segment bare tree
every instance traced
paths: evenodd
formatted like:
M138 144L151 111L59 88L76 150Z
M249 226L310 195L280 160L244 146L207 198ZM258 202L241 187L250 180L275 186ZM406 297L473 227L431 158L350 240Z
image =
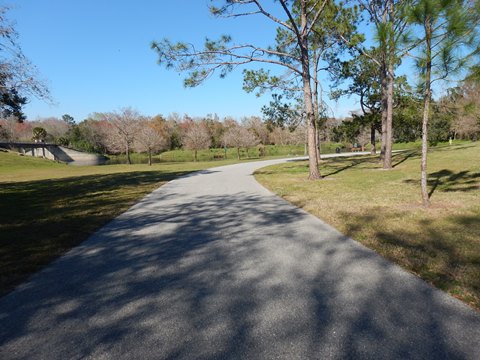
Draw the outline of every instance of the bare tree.
M269 143L269 132L265 124L259 117L255 116L250 116L252 117L245 117L242 121L243 125L247 128L254 133L259 140L261 144L266 145L270 144Z
M270 135L273 143L276 145L287 145L291 143L291 137L292 139L291 132L287 129L282 128L278 127L275 127L272 131Z
M453 100L455 118L453 121L452 127L455 133L456 134L465 139L478 139L480 136L480 83L473 81L466 81L458 90L461 92L455 96Z
M57 118L53 117L49 117L47 118L39 119L34 122L35 126L41 126L46 130L48 134L47 141L54 141L61 137L65 136L68 131L70 127L66 122Z
M144 151L148 153L148 163L151 167L152 163L152 153L166 148L168 147L168 143L167 138L154 128L151 120L143 120L139 125L139 130L135 139L134 146L137 151Z
M291 143L294 145L306 144L307 129L305 125L306 124L299 124L294 130L291 134Z
M29 140L32 136L32 127L30 123L19 123L17 118L14 116L10 116L4 119L0 119L0 127L1 129L0 136L2 140L11 142L21 140Z
M237 125L228 128L225 132L223 136L223 140L226 146L230 146L237 149L237 157L240 161L240 149L242 148L246 149L248 157L248 152L249 148L255 146L259 143L259 139L255 135L254 133L250 131L246 128L242 126Z
M183 135L183 144L185 148L194 151L194 162L198 161L197 156L197 151L209 148L211 144L211 136L206 127L203 123L192 122L185 131Z
M142 116L137 111L130 108L124 108L117 112L113 112L105 114L103 116L110 126L110 129L106 128L106 134L105 132L106 141L109 147L118 151L125 151L127 159L127 163L131 165L130 151L140 128L140 121L142 120Z

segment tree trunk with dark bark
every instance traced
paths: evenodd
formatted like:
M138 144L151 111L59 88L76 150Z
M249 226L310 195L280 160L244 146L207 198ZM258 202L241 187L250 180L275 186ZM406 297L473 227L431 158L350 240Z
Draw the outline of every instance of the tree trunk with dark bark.
M375 155L376 153L376 131L375 126L373 123L371 126L370 142L371 140L371 155Z
M425 33L425 42L426 40L425 53L426 60L425 67L424 101L424 104L422 126L422 146L421 169L421 186L422 202L424 207L429 207L430 202L427 184L427 163L428 141L428 124L430 113L431 91L431 81L432 59L432 26L430 18L428 16L424 23Z

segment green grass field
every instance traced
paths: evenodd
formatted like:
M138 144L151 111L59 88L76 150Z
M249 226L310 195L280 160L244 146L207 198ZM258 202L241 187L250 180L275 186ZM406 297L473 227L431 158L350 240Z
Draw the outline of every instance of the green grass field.
M377 157L340 158L323 161L319 169L325 179L315 182L307 180L307 162L289 163L262 169L256 173L257 180L282 197L322 219L341 231L438 287L461 299L475 308L480 309L480 143L469 143L461 145L436 147L431 150L429 156L429 187L432 204L427 210L421 206L420 187L420 152L415 149L395 154L393 159L394 169L388 171L382 170Z

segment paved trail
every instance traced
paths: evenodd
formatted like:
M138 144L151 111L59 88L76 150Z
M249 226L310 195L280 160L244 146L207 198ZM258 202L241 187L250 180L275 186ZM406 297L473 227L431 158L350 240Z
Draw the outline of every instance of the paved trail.
M364 359L480 359L480 316L461 303L408 274L320 221L273 195L256 183L251 173L255 169L275 161L228 166L201 172L169 183L156 191L9 295L0 300L0 359Z

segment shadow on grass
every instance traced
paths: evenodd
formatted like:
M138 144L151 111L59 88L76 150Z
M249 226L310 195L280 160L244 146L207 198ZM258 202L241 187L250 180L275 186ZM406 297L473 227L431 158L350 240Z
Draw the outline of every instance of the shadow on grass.
M0 200L0 294L6 293L30 275L72 247L80 243L96 230L132 205L162 183L190 172L172 172L146 171L100 175L96 175L27 182L5 183L1 185Z
M327 170L324 170L323 177L326 178L340 173L349 169L355 168L364 165L368 167L377 166L378 162L378 157L369 155L364 157L347 157L349 158L341 157L328 159L326 164Z
M422 230L421 232L404 230L385 230L381 224L397 222L399 215L395 213L389 214L356 216L346 212L342 217L346 225L346 235L358 239L366 225L379 224L375 228L374 233L366 240L368 246L387 258L407 269L417 274L437 287L450 293L480 310L480 249L478 241L480 237L479 214L452 216L447 219L439 220L426 219L414 220ZM468 232L464 232L466 227L470 228ZM458 239L458 234L462 234L462 238Z
M480 190L480 172L463 171L455 172L448 169L444 169L430 174L426 184L430 187L429 198L433 195L435 191L450 192L468 192ZM417 185L421 182L419 180L408 179L403 182Z
M443 359L469 357L462 355L476 348L462 334L467 333L475 339L480 329L478 318L464 308L454 309L443 302L432 288L401 273L389 263L338 233L330 234L320 221L311 229L310 216L281 200L242 192L226 195L198 196L194 202L164 188L126 215L117 218L88 241L46 269L25 286L0 301L0 355L36 358L121 358L196 359L337 358L341 359L382 358L388 359L425 358Z
M419 151L415 150L413 151L407 151L393 154L392 157L392 167L394 168L408 160L414 158L419 158L421 154Z

